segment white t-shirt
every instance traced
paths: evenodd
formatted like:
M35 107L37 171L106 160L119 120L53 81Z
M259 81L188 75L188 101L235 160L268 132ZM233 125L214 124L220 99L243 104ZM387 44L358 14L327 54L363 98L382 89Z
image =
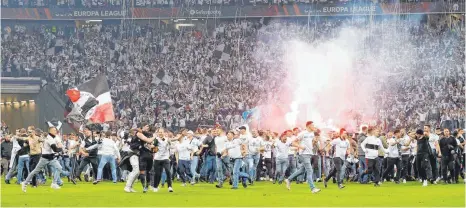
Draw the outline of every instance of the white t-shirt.
M259 149L263 144L263 139L260 137L255 137L257 138L251 137L248 142L248 154L253 155L257 154L259 153Z
M335 148L334 157L338 157L342 159L343 160L345 160L346 156L346 152L347 150L350 146L350 144L348 140L342 140L339 138L332 140L330 144L332 145L330 146L335 146Z
M312 142L314 138L314 133L306 130L305 130L300 133L299 133L297 137L300 142L300 145L305 147L305 149L304 150L300 149L299 152L301 154L309 154L309 155L313 153L313 147Z
M183 142L176 145L176 150L178 153L178 159L181 160L190 160L191 158L191 152L193 148L190 144L190 141L186 141L188 140L184 141Z
M225 143L228 141L226 136L216 136L214 139L216 147L217 154L218 153L222 153L225 149Z
M233 139L232 141L228 141L225 143L225 147L228 151L228 153L229 157L233 159L242 158L241 150L241 146L242 142L240 139Z
M158 152L154 154L154 160L165 160L169 159L170 155L170 146L171 146L167 139L166 138L164 142L161 138L156 138L158 141Z
M269 140L270 141L263 141L264 150L263 157L269 159L272 157L272 146L273 142Z
M435 143L439 141L439 136L435 134L430 134L429 137L429 144L432 149L435 149Z
M291 141L286 141L288 142L284 143L277 139L277 140L274 146L275 146L276 152L277 152L276 157L278 159L284 159L288 158L289 150L292 143Z

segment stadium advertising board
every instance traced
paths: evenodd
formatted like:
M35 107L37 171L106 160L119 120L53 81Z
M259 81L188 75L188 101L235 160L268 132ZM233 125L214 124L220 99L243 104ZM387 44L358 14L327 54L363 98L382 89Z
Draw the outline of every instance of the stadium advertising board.
M127 10L98 8L90 8L86 9L78 8L1 8L1 19L8 19L52 20L70 20L101 19L119 19L124 18L147 19L188 18L223 18L246 17L270 17L293 16L322 16L345 15L373 15L396 14L418 14L423 13L427 14L444 13L465 13L464 3L421 2L423 3L378 4L380 3L368 4L302 4L263 6L198 6L183 8L158 8L136 7Z

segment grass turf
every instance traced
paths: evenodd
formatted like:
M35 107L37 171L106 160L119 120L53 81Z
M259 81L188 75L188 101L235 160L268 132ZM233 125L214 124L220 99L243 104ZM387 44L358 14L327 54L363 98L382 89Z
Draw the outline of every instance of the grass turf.
M1 207L53 207L57 206L76 207L133 207L174 206L181 207L189 206L230 207L234 206L241 207L266 206L273 207L314 206L337 207L361 207L365 206L380 207L465 207L465 184L443 185L431 185L422 188L420 182L409 182L405 184L384 183L380 188L372 185L364 185L353 183L346 184L346 188L339 190L335 184L329 183L329 187L325 189L322 183L316 183L323 190L317 194L311 194L307 184L297 185L293 183L290 191L286 189L284 184L280 185L269 182L258 182L253 186L249 186L246 190L241 187L236 190L231 190L229 185L217 190L212 184L198 184L191 186L181 187L179 182L174 184L174 193L169 193L166 187L160 189L158 193L149 192L143 195L141 185L138 181L134 186L139 193L124 193L124 183L113 184L108 182L103 182L97 185L90 183L80 182L77 186L67 182L60 190L51 189L50 184L41 186L37 188L28 187L27 193L23 193L19 185L13 184L7 185L1 182Z

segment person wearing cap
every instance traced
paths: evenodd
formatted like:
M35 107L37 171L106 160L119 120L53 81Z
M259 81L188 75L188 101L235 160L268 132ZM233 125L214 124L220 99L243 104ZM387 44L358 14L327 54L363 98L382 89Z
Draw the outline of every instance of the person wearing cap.
M294 146L298 148L299 154L298 159L303 163L302 167L295 172L285 180L287 188L290 190L291 186L291 180L292 180L302 174L306 173L307 179L307 183L309 184L312 194L317 193L321 191L314 185L313 178L313 171L311 163L311 157L314 144L318 142L314 135L315 128L312 121L308 121L306 124L306 130L305 130L299 134L294 142L295 142Z
M363 174L364 175L372 174L374 178L374 186L380 186L379 181L380 183L380 164L379 166L380 161L378 160L379 150L383 150L385 153L386 151L383 146L382 141L378 138L379 134L379 130L369 126L368 131L368 137L361 143L361 147L364 152L367 165L367 169L366 170Z
M347 133L345 129L341 129L340 132L340 138L335 139L331 141L329 145L335 148L333 160L334 164L334 166L327 177L324 180L324 184L325 188L327 188L327 184L329 180L333 177L336 178L337 184L339 189L343 189L345 187L342 183L342 177L340 177L340 172L342 171L342 167L346 158L346 154L347 152L350 148L350 143L347 138L348 137Z
M429 134L428 132L424 132L422 129L418 129L416 132L417 148L416 165L419 172L419 176L423 183L423 186L427 186L429 180L432 184L434 181L432 177L432 169L430 159L431 161L432 154L433 156L432 150L429 144Z

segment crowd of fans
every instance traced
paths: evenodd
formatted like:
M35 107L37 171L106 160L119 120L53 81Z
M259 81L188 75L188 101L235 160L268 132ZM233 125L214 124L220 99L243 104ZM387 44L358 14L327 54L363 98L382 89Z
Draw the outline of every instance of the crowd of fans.
M313 26L293 20L275 21L265 28L263 20L224 21L216 25L215 29L175 30L165 25L158 27L146 25L123 26L119 25L96 26L78 29L70 35L59 28L55 33L45 29L21 30L21 26L2 34L2 75L7 76L30 76L39 74L46 77L51 84L55 85L62 96L69 87L77 86L99 73L106 73L110 83L117 121L112 125L116 129L120 126L134 127L141 122L148 122L174 130L185 127L193 129L201 125L213 125L217 122L228 129L241 125L243 112L266 102L281 102L279 95L275 94L283 85L281 79L286 74L282 62L283 51L279 50L280 43L290 37L302 37L310 42L335 36L338 26L344 24L359 27L370 27L375 37L395 31L409 31L411 35L390 41L394 47L409 43L417 52L415 57L403 52L404 46L399 50L377 52L374 47L367 52L380 54L382 65L394 65L393 74L381 79L379 91L374 97L377 121L387 129L399 127L413 127L428 123L434 126L445 125L451 128L464 128L464 45L464 27L433 27L409 21L391 21L381 20L380 24L367 25L363 22L343 19L330 19L313 22ZM215 56L215 52L221 44L230 46L229 57L222 60ZM50 47L60 48L54 55L46 54ZM361 66L367 61L363 57Z

